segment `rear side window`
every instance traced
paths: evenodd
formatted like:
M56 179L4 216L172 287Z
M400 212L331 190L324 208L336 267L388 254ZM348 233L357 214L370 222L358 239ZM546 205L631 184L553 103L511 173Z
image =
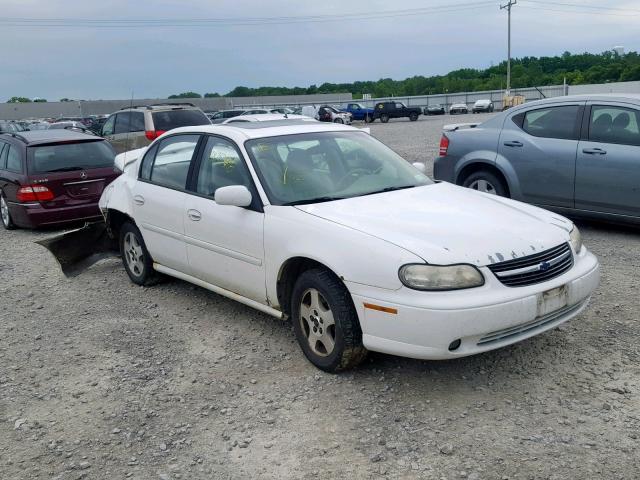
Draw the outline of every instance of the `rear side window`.
M153 111L152 116L155 130L166 131L176 128L186 126L206 125L211 123L204 113L199 110L168 110L170 111L154 112Z
M562 139L577 139L577 129L576 129L579 106L575 105L569 106L561 106L538 109L525 112L522 125L522 129L531 135L539 137Z
M9 145L8 150L6 168L7 170L15 172L22 172L22 165L20 155L16 147Z
M591 110L589 129L589 140L596 142L611 143L640 146L640 112L632 109L614 106L593 106Z
M116 115L114 134L118 134L127 133L130 131L131 119L131 112L123 112Z
M7 156L8 150L8 145L3 142L0 142L0 169L5 169L6 167Z
M110 167L114 165L115 152L108 142L104 141L91 141L89 142L83 142L63 144L56 144L36 146L28 148L28 169L30 173L39 173L58 172Z
M190 165L199 139L199 135L176 135L163 140L160 144L151 170L150 181L157 184L171 188L185 190Z
M140 132L145 131L144 112L130 112L131 115L130 120L130 132Z

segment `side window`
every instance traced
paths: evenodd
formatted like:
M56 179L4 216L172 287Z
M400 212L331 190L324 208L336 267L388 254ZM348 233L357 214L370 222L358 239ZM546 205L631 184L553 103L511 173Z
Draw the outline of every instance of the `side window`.
M401 103L395 103L395 107L396 109L400 109L404 108L404 105Z
M591 110L591 114L589 126L589 140L596 142L622 144L640 146L640 111L622 107L612 106L593 106Z
M0 169L5 169L6 167L7 156L8 150L8 146L5 142L0 142Z
M20 155L15 146L9 145L7 151L8 149L6 168L8 170L16 172L22 172L22 164Z
M102 134L106 136L107 135L113 135L115 123L116 115L111 115L104 124L102 130Z
M130 112L130 132L140 132L145 131L145 127L144 114L143 112L139 112Z
M160 142L151 170L150 181L157 184L168 187L182 190L186 188L186 184L191 161L199 139L199 135L177 135L168 138Z
M245 162L234 147L230 141L216 137L209 137L203 155L198 174L196 191L201 194L213 197L217 189L221 187L235 185L243 185L251 189L251 177Z
M117 113L116 117L114 133L117 134L128 133L130 130L131 118L131 114L132 113L128 112Z
M525 112L523 120L522 129L531 135L539 137L562 139L577 139L576 128L579 106L575 105L569 106L561 106L538 109Z
M159 143L156 143L153 147L146 152L143 158L139 174L139 178L146 180L150 180L151 172L151 167L157 151Z

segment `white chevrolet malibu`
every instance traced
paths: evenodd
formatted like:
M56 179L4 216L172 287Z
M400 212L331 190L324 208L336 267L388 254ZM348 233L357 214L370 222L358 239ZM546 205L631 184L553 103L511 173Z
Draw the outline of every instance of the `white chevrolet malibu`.
M124 267L133 283L149 286L160 273L188 281L277 317L290 317L301 349L312 363L325 371L339 371L359 364L369 350L422 359L446 359L474 354L509 345L555 327L582 312L599 282L598 260L582 244L578 229L564 217L526 204L447 184L434 182L368 133L351 127L326 123L285 120L178 128L163 135L146 148L119 155L115 162L125 172L104 191L99 204L112 235L119 239Z

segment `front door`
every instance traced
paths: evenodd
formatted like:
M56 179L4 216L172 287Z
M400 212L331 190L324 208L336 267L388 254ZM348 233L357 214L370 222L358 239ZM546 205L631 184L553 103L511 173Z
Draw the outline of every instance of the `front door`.
M541 107L510 115L505 120L498 144L498 164L503 161L513 170L518 180L520 196L515 191L511 192L514 199L545 206L573 208L576 153L579 133L579 116L582 106L576 103Z
M197 168L194 193L187 195L184 212L186 248L192 275L209 283L262 303L266 303L263 234L264 214L244 159L233 143L226 138L210 136L207 140L201 159ZM217 188L233 185L245 185L254 195L254 203L248 208L219 205L213 199Z
M132 191L135 221L140 229L148 250L155 262L183 273L190 273L184 241L184 212L186 197L185 193L191 165L200 137L196 134L185 134L183 135L173 135L163 139L156 148L152 148L144 158L140 176Z
M592 104L588 111L588 130L579 143L576 170L576 183L575 187L576 209L637 217L640 216L640 109L627 104Z

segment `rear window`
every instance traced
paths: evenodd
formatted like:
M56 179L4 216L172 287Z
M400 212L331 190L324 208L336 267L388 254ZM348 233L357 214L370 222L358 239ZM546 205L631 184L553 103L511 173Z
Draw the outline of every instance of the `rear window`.
M155 130L167 131L175 128L187 126L206 125L211 123L204 113L199 110L168 110L170 111L154 112L153 111L152 116Z
M115 152L108 142L104 141L92 141L88 142L42 145L29 148L28 159L30 173L46 173L60 171L84 170L94 168L109 167L114 165Z

